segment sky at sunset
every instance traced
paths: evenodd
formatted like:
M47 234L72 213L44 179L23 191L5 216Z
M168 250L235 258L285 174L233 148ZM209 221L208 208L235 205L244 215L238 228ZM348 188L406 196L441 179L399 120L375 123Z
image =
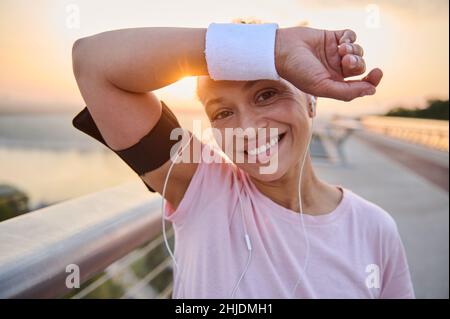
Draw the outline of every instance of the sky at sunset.
M257 18L267 22L277 22L283 28L306 22L312 27L334 29L352 28L358 35L358 41L365 49L368 68L379 67L383 69L385 77L376 95L347 103L322 99L319 112L355 114L383 112L387 109L399 105L411 106L420 105L428 98L448 98L449 45L448 40L448 0L384 1L322 1L280 0L276 1L256 0L203 1L199 0L183 1L166 0L162 1L135 0L121 1L99 0L94 1L80 0L76 1L56 0L27 1L23 0L0 0L0 111L73 111L83 107L84 103L79 93L72 73L71 60L71 44L78 38L112 29L150 26L185 27L207 27L210 22L229 22L235 18ZM156 92L172 108L201 108L199 102L194 99L195 78L189 78Z

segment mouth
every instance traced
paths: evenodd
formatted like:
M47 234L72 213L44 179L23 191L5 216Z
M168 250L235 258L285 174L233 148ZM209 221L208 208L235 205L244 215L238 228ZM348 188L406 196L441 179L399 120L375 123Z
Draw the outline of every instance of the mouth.
M244 154L252 156L256 156L264 154L268 155L271 153L271 149L276 146L282 141L286 134L286 132L281 134L277 136L271 138L270 141L265 144L255 148L249 149L244 150Z

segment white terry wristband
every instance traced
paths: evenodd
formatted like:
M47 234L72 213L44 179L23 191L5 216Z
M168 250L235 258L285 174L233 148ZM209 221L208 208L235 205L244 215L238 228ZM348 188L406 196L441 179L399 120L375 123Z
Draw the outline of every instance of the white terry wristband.
M258 24L210 23L206 33L205 54L209 76L214 80L223 80L246 81L265 79L279 80L279 76L276 70L275 63L275 41L278 24L274 23Z

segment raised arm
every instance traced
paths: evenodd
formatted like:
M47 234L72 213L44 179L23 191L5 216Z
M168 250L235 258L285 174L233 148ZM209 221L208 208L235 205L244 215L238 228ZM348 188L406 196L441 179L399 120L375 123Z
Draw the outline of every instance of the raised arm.
M160 115L161 106L155 95L150 92L174 83L185 76L206 75L207 71L203 50L204 46L205 29L186 28L136 28L105 32L77 40L73 47L73 69L81 93L94 119L107 143L114 149L121 149L131 146L153 127Z
M77 40L73 48L73 67L78 86L90 112L106 143L114 150L122 150L134 145L154 127L161 115L161 104L152 91L173 83L185 76L208 75L204 53L206 28L164 28L135 28L106 32ZM365 65L362 48L355 43L356 35L351 30L330 31L301 27L278 29L276 36L275 61L278 74L305 92L315 95L348 101L361 96L373 94L382 76L381 70L375 68L362 80L345 81L347 77L358 76L365 72ZM195 163L182 163L175 165L168 186L167 198L175 208L181 200L197 167ZM169 161L161 167L146 174L142 179L161 194L165 177L170 165Z
M152 129L161 116L161 103L152 91L173 83L185 76L208 75L204 54L205 29L185 28L135 28L106 32L77 40L73 47L73 69L80 91L89 110L106 143L114 150L122 150L135 144ZM196 164L181 163L175 165L168 186L167 199L176 207L195 172ZM160 168L146 174L143 178L152 188L161 193L170 160Z

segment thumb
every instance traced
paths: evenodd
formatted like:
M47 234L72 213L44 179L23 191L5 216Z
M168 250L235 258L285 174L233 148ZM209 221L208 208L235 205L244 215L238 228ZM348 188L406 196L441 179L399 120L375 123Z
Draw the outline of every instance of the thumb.
M371 70L368 75L361 80L342 81L338 81L329 79L324 83L323 88L324 92L324 96L341 100L346 101L350 101L358 97L375 94L376 88L379 84L383 76L382 69L376 68Z
M329 79L324 83L322 87L323 91L320 95L325 97L332 98L345 101L350 101L358 97L375 94L376 90L375 86L368 82L360 80L352 81L336 81Z

